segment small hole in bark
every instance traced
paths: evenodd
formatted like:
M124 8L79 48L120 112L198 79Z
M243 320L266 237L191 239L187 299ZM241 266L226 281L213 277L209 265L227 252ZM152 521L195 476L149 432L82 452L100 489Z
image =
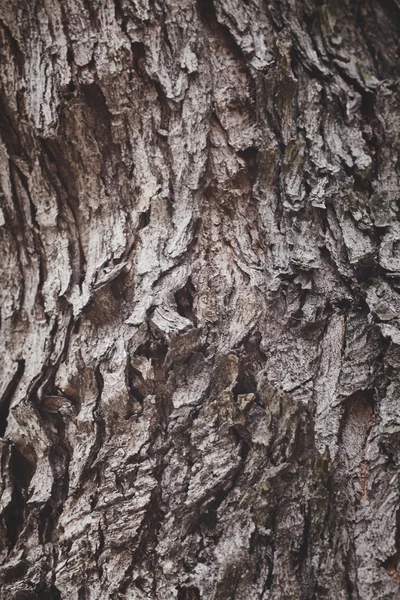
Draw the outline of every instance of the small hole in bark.
M360 176L357 172L353 172L353 187L354 191L360 192L364 194L371 195L373 191L372 189L371 182L368 178L364 176Z
M177 309L178 314L184 317L189 319L193 319L193 300L195 291L192 283L190 277L184 287L179 290L175 294L175 298Z
M96 507L98 502L98 498L99 496L97 492L96 492L92 494L90 498L90 503L91 511L93 511Z
M121 0L115 0L114 3L115 19L117 23L121 25L124 21L124 16L120 1Z
M398 550L397 552L381 564L396 583L400 584L400 574L398 570L399 566L399 557L400 553Z
M257 385L254 376L250 371L246 369L247 370L241 370L238 377L237 382L233 390L234 397L237 398L238 395L240 395L252 393L257 394Z
M128 299L129 295L129 285L127 284L129 273L122 271L117 277L110 282L110 291L112 296L119 306Z
M153 359L165 358L168 350L168 346L161 340L149 340L137 348L136 354L140 356L145 356L146 358Z
M145 591L146 580L144 579L145 578L139 577L134 580L134 583L139 590L144 591Z
M352 301L349 299L344 298L339 300L333 304L334 308L335 308L340 311L345 311L349 310L352 306Z
M255 147L249 147L244 150L238 152L238 156L245 161L249 177L250 182L254 183L257 177L258 169L258 164L257 160L258 154L258 149Z
M377 267L374 265L364 265L366 266L361 266L355 269L355 275L358 283L368 283L372 279L378 277L379 273Z
M150 213L151 209L149 208L148 210L139 214L139 220L138 229L141 230L148 226L150 222Z
M93 128L93 132L102 152L109 153L112 148L112 135L111 130L112 114L109 112L104 94L100 86L96 83L85 84L81 88L81 94L83 102L87 105L85 112L88 125Z
M386 453L387 459L386 463L388 467L392 467L397 466L397 461L394 453L387 450L386 449L384 453ZM380 446L381 447L382 447L381 443Z
M178 590L178 600L201 600L200 592L199 591L197 587L179 587Z
M65 88L65 90L63 93L63 97L67 102L71 100L76 97L76 87L74 83L70 82ZM71 63L73 59L73 55L71 61Z
M139 387L131 383L129 389L130 394L131 394L136 401L140 403L139 404L143 405L143 403L145 396L140 392ZM138 385L140 385L140 381L139 380Z
M145 57L145 45L141 42L135 42L131 44L131 50L133 58L133 62L135 71L139 74L143 73L143 68Z
M72 64L74 61L74 56L73 51L71 47L68 47L67 54L67 60L68 64ZM69 84L70 86L74 84Z

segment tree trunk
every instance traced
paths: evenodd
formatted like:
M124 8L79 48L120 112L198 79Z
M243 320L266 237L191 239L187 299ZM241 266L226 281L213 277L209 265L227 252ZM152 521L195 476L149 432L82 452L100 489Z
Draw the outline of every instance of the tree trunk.
M345 600L394 599L400 596L400 224L398 220L400 127L400 0L36 0L0 0L1 103L0 150L2 274L1 279L1 325L2 369L0 397L0 597L5 600L232 600Z

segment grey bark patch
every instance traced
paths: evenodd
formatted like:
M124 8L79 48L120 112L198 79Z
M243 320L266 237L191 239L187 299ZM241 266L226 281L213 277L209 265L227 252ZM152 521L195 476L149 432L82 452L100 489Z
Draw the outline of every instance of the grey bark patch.
M0 511L0 595L6 599L139 600L243 600L397 598L399 594L399 379L400 357L398 224L399 154L398 40L400 12L396 2L247 1L219 0L152 3L142 0L95 3L66 0L61 4L13 2L0 6L0 242L1 246Z

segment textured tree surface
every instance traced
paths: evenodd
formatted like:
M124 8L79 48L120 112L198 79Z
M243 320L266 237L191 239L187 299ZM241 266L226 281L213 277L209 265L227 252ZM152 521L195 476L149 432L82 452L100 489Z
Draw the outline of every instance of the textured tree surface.
M0 598L6 600L293 600L373 600L400 598L400 181L400 0L21 0L0 0L1 357L0 399Z

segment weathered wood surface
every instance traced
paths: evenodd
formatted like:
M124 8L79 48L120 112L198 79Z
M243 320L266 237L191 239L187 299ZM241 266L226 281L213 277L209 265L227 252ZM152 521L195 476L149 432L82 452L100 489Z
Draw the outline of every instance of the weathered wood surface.
M398 0L59 0L0 0L1 356L0 595L2 599L251 600L380 600L400 598L400 376L399 70L400 4Z

